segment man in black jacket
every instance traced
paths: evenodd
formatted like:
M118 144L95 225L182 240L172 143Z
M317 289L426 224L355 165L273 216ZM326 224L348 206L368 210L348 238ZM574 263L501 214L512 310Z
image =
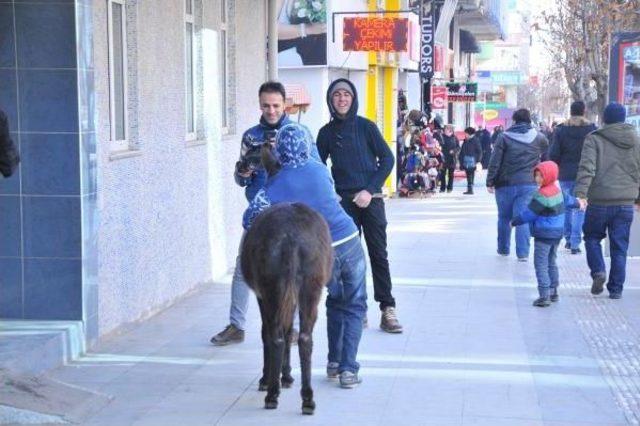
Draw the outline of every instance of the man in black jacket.
M563 191L569 194L573 194L584 141L588 134L596 130L596 126L584 117L585 105L584 101L574 101L570 108L571 117L563 124L558 125L553 134L552 143L549 154L550 159L559 165L559 180ZM570 249L572 254L580 253L580 245L582 238L582 228L586 212L580 209L569 209L565 216L565 228L564 233L566 241L565 248Z
M0 109L0 173L6 178L10 177L15 172L20 160L17 148L10 137L8 121L7 117L4 112Z
M441 147L443 156L443 165L440 174L440 192L452 192L454 180L454 174L456 163L457 154L459 149L458 142L454 132L453 126L450 124L446 124L444 128L442 135Z
M371 263L374 285L374 299L379 302L382 313L381 328L390 333L402 333L402 327L397 319L395 311L395 301L391 293L392 287L387 254L386 216L383 199L374 195L381 193L382 185L392 170L394 163L393 155L376 125L369 120L357 115L358 103L356 87L348 79L336 79L330 86L327 93L327 101L332 117L331 121L319 130L317 145L321 159L325 164L329 157L332 163L331 171L335 182L336 190L342 199L341 203L346 212L352 217L357 227L364 235Z

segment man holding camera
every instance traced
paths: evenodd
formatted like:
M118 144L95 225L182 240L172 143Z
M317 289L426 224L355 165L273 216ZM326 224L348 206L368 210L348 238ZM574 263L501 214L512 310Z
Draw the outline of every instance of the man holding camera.
M236 183L245 188L245 195L248 201L252 201L258 191L263 188L267 178L267 173L260 161L260 151L265 142L274 142L278 129L292 122L285 113L285 102L286 96L284 87L280 82L269 81L261 85L259 89L259 103L262 113L259 124L245 131L242 138L240 158L236 165L234 175ZM218 346L222 346L244 341L244 334L245 318L248 307L249 289L242 275L240 265L240 255L238 255L232 280L230 318L230 324L222 331L211 338L211 343Z

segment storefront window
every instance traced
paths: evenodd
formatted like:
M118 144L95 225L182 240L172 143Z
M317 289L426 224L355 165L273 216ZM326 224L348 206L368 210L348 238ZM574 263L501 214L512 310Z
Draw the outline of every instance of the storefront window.
M620 68L620 79L619 98L621 102L627 109L627 121L640 130L640 42L621 43Z

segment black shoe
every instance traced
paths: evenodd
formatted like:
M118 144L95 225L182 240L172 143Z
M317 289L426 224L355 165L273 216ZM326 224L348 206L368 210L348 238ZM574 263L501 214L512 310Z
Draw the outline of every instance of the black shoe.
M453 190L454 189L447 189L447 193L451 193Z
M567 250L571 250L571 246L569 242L566 242L564 246L565 249Z
M593 275L593 278L591 290L591 294L596 295L602 294L603 290L604 284L606 280L606 277L604 273L597 273Z
M620 293L610 293L609 296L610 299L620 299L622 298L622 294Z
M550 306L551 302L550 298L546 298L540 297L533 302L533 306L538 307L546 307Z
M244 341L245 334L244 330L241 330L234 325L230 324L221 332L211 338L210 341L213 344L217 346L224 346L230 344L236 343L240 343Z
M439 193L443 193L446 191L444 189L440 189L439 192Z
M574 255L582 253L581 249L579 248L575 249L571 249L571 254Z
M472 190L467 190L469 191L463 192L463 195L472 195L474 194Z

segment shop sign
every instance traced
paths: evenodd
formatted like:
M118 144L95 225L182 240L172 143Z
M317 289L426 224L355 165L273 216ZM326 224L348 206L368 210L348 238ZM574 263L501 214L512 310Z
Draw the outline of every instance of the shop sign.
M468 103L477 102L478 83L452 83L450 82L445 84L448 92L447 94L449 102L457 102Z
M443 86L431 86L431 103L433 109L444 109L447 107L448 97L448 91L447 87Z
M434 76L435 54L435 2L431 1L429 5L424 5L422 8L420 24L421 26L421 51L419 71L422 81L428 81Z
M408 18L370 18L356 17L354 18L345 18L343 28L343 51L373 51L396 52L406 52L408 49Z

